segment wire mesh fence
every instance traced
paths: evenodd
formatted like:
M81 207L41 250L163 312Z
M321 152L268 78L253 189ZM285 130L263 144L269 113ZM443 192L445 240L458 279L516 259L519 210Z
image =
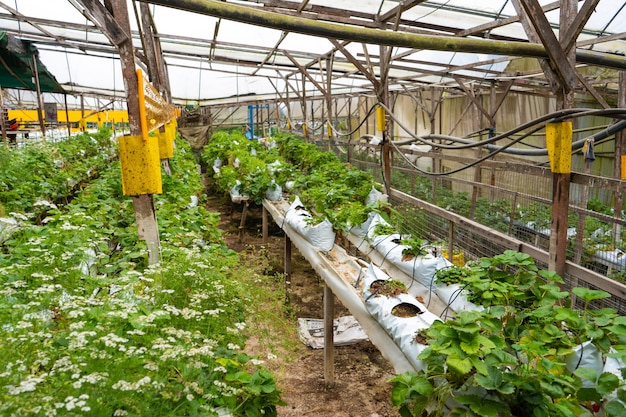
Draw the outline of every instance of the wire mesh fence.
M496 162L450 175L433 177L420 172L419 159L427 159L428 166L450 171L467 160L454 155L417 153L419 158L411 158L411 151L399 156L399 149L394 149L391 170L391 188L460 216L502 234L514 241L520 241L548 253L551 232L552 202L552 176L548 168ZM624 218L614 215L615 199L619 198L620 188L613 183L578 173L572 185L567 234L568 238L567 258L574 263L623 284L626 277L626 258L622 236ZM425 238L434 245L452 253L464 261L494 256L510 249L512 244L491 238L470 225L451 221L440 214L421 209L414 204L401 199L391 198L390 202L397 212L396 223L402 233L411 234ZM381 147L358 143L335 143L334 148L340 159L372 174L378 182L383 183ZM601 289L602 286L594 285L594 273L588 278L565 276L565 287L569 289L575 286ZM620 297L612 297L599 303L596 307L610 307L626 313L626 302ZM535 260L539 268L548 269L547 261Z

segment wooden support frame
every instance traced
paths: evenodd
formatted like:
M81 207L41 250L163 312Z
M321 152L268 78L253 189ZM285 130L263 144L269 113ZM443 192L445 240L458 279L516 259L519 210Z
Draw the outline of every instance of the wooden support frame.
M151 266L160 262L160 243L153 194L146 194L132 197L137 225L139 239L146 242L148 253L148 261ZM133 46L128 35L118 45L127 98L130 130L131 135L142 135L139 103L138 80L135 68L135 60ZM118 24L126 34L130 34L130 22L126 2L122 0L108 0L108 5L111 9L110 17Z
M324 378L326 386L328 387L333 385L335 381L334 368L334 359L335 355L334 348L334 301L335 297L331 289L326 282L324 285L323 296L324 346Z

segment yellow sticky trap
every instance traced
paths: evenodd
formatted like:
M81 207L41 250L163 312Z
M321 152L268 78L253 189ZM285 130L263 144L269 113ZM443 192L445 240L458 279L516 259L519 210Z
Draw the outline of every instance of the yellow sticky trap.
M154 133L158 140L159 152L159 156L161 160L166 159L173 157L174 151L173 141L167 129L163 132L158 131Z
M134 196L146 194L161 194L162 190L161 167L160 162L159 141L155 137L150 137L144 141L142 136L133 136L127 135L119 137L120 153L120 161L121 165L123 194L127 196Z
M327 129L328 137L331 138L333 137L332 127L330 123L327 124Z
M622 180L626 179L626 155L621 155L621 178Z
M546 126L546 144L550 161L550 165L552 173L571 173L572 134L573 136L572 123L568 121L569 122L549 123Z
M306 136L307 136L307 126L306 124L302 124L303 135Z
M385 131L385 118L386 114L385 113L385 109L381 107L376 107L377 122L378 131L383 132Z

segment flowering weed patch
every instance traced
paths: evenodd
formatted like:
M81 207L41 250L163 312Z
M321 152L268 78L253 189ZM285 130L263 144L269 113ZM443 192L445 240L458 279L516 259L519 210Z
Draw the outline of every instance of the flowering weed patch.
M147 268L144 244L138 241L131 201L121 196L118 164L113 164L68 205L53 210L37 225L28 214L20 214L21 228L2 247L0 258L0 349L7 354L0 356L0 415L23 416L33 415L52 416L170 416L216 415L219 409L229 410L232 415L275 415L280 399L272 374L262 368L261 362L242 353L246 338L245 312L250 301L246 287L235 278L246 273L238 261L238 255L223 246L216 225L217 217L189 201L203 188L190 152L186 144L181 144L172 162L173 177L164 179L164 195L155 198L162 241L162 260L161 265Z

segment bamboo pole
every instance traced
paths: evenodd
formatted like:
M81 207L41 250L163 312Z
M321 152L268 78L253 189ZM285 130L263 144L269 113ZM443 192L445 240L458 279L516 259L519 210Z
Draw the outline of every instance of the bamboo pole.
M372 29L325 22L270 12L215 0L140 0L145 2L197 13L275 29L328 38L339 39L361 43L370 43L398 47L456 52L485 53L499 55L550 58L543 45L533 43L463 38L444 36L436 36ZM619 69L626 69L626 57L606 54L581 49L576 51L576 58L578 62Z

